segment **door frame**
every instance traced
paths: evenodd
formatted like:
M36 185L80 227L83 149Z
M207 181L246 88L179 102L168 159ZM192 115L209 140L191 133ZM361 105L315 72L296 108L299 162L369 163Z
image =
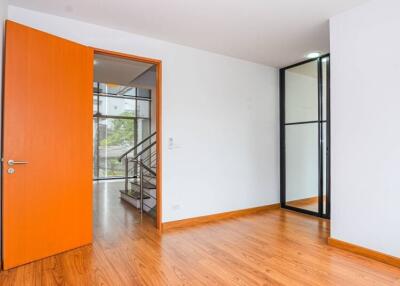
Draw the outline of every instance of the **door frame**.
M92 47L88 47L93 51L93 55L98 54L116 57L145 63L152 64L156 66L156 132L156 143L157 161L156 174L157 172L156 181L156 204L157 208L156 217L156 227L159 232L163 231L162 230L162 60L144 57L113 51Z
M279 74L279 99L280 121L280 203L282 208L298 212L323 218L330 219L331 211L331 170L330 166L331 162L331 121L330 98L330 54L328 53L315 58L306 60L280 69ZM285 71L291 68L299 66L313 61L317 61L318 67L318 140L318 212L308 210L297 207L290 206L286 204L286 151L285 144L286 144L285 133ZM326 211L324 215L323 210L323 177L322 179L323 169L322 165L323 161L322 149L323 144L320 139L322 131L322 96L323 92L322 73L322 61L324 58L328 58L327 65L326 96L326 149Z

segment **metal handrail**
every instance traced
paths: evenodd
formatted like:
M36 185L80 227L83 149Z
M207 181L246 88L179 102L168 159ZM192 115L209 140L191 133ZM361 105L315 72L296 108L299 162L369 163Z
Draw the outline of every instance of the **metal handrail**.
M121 160L131 152L138 148L141 145L146 142L153 137L156 133L155 131L154 133L153 133L147 137L131 148L129 149L121 155L118 159L119 162L121 162Z
M156 145L157 142L155 142L157 141L153 142L149 145L143 149L138 153L131 159L129 160L133 161L137 161L135 160L142 155L144 153L150 149L155 145Z
M145 195L144 188L144 169L155 176L156 176L156 171L155 173L152 169L145 165L141 159L136 159L132 161L136 163L140 166L139 175L139 179L140 185L139 183L140 193L140 210L141 216L143 215L144 207L144 205L148 206L144 203L144 193ZM157 199L153 196L150 197L152 197L155 199Z
M144 158L142 158L142 161L146 162L147 161L151 161L149 162L153 161L153 157L157 156L156 155L156 152L150 152L150 154Z
M128 190L128 186L129 170L129 161L133 162L136 164L138 163L137 160L142 154L150 149L155 145L156 145L156 141L155 141L149 145L142 150L138 153L131 159L129 159L125 154L125 190ZM136 168L137 167L134 167L134 171ZM136 175L136 174L137 173L133 174ZM142 168L141 169L142 171Z
M136 162L140 165L140 167L144 169L153 175L156 176L156 172L154 171L149 167L145 165L142 161L143 160L133 160Z
M140 198L140 211L141 215L143 214L144 206L145 205L144 200L144 175L145 177L144 170L155 177L157 173L153 169L145 164L143 161L149 159L151 165L152 161L153 154L150 150L150 155L144 155L145 159L142 158L142 155L156 145L156 141L152 142L136 154L134 154L133 158L128 158L128 154L133 151L139 146L146 142L154 136L157 133L155 132L144 139L135 146L131 148L122 154L118 159L121 162L124 157L125 159L125 191L128 192L129 188L129 171L133 169L130 169L129 168L129 162L133 162L134 164L133 170L135 174L134 178L139 178ZM157 156L154 161L157 162ZM139 172L138 176L136 175L138 170Z

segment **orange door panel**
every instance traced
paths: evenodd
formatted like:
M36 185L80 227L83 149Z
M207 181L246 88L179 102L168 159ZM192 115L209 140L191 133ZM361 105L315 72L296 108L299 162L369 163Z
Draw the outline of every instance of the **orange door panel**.
M88 47L9 21L6 26L5 77L4 90L3 169L3 264L6 269L91 243L92 239L92 108L93 52ZM13 164L8 160L25 161L26 164Z

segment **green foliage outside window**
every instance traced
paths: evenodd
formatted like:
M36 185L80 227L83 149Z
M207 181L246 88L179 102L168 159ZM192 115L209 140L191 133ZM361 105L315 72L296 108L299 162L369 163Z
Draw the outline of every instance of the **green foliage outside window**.
M107 137L100 141L100 146L132 146L134 142L134 121L131 119L115 119L112 123L112 127L108 127ZM125 112L120 115L123 116L133 116L133 112Z

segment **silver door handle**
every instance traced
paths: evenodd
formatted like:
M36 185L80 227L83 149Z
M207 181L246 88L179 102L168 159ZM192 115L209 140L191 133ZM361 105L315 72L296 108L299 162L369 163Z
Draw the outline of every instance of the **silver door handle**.
M8 160L8 165L11 166L15 165L16 164L28 164L28 162L26 161L22 161Z

